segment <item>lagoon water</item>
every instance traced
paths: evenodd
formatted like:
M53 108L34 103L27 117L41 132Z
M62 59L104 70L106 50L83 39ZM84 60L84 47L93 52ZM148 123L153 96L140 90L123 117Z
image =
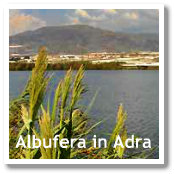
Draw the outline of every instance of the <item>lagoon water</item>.
M84 95L82 99L80 104L84 105L87 107L97 90L98 94L92 107L89 114L90 120L94 123L101 120L105 120L102 124L95 129L93 133L97 135L97 137L108 137L109 133L111 133L114 125L116 121L116 114L119 104L123 103L125 109L128 115L126 123L128 132L129 134L133 134L140 137L146 138L150 138L152 142L152 146L159 146L159 71L134 70L110 71L89 70L85 72L85 76L84 83L86 84L88 91ZM24 88L28 78L31 72L27 71L11 71L9 77L10 78L9 87L10 100L18 96L22 92ZM53 75L52 84L54 85L50 85L46 96L52 99L54 95L53 91L56 87L58 81L64 77L65 71L52 71Z

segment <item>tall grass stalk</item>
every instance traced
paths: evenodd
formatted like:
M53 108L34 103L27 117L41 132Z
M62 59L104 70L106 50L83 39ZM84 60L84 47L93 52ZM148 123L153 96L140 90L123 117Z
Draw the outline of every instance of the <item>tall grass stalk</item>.
M12 148L10 152L10 157L13 158L45 159L61 159L78 158L83 154L83 158L124 158L126 150L125 148L113 148L112 146L116 136L119 135L123 141L127 138L127 131L125 123L127 116L126 112L124 110L123 105L120 105L118 110L116 123L112 133L108 142L108 146L106 149L88 148L84 151L76 148L72 149L69 145L67 148L61 148L57 141L57 148L53 148L53 138L55 135L59 135L59 141L63 138L68 138L69 142L73 138L77 138L73 145L77 144L80 138L85 137L97 126L102 122L98 122L93 125L89 125L88 113L96 97L97 92L88 107L83 113L83 107L78 105L78 104L86 90L83 83L84 73L84 68L82 65L74 76L72 69L68 70L64 78L58 83L54 93L53 104L50 113L50 98L48 101L46 110L43 103L50 77L46 73L48 62L46 48L42 47L40 50L35 66L32 71L31 76L27 84L23 93L16 99L10 103L10 145L11 147L15 146L17 137L23 135L26 143L28 143L27 135L34 135L40 139L44 139L47 145L51 144L50 148L44 148L43 143L40 148L34 149L29 148L25 149L24 148L16 149ZM13 132L17 128L16 136ZM30 145L32 145L32 139L30 139ZM13 126L15 123L15 129Z

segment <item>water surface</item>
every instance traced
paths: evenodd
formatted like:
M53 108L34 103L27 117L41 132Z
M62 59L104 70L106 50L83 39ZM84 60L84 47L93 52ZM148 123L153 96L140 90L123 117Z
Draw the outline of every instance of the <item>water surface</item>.
M85 72L85 77L84 82L87 86L88 91L84 96L81 103L87 106L90 102L96 91L99 90L99 92L97 96L94 104L90 112L89 116L92 122L100 121L104 119L106 121L96 128L93 133L100 137L107 137L109 132L111 133L116 120L116 112L120 103L123 103L125 109L128 115L126 123L129 134L134 134L138 136L146 138L150 138L152 142L152 146L158 146L159 142L159 71L149 71L138 70L108 71L90 70ZM10 73L10 87L9 92L10 96L10 100L16 97L22 92L24 88L30 73L32 73L28 71L15 71ZM52 81L54 85L50 85L47 95L51 98L54 96L53 89L55 89L58 81L65 75L65 71L53 71L48 73L54 73Z

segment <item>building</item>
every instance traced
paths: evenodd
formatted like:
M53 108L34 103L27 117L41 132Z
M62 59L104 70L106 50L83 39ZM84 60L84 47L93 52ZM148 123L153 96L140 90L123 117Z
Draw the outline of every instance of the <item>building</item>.
M14 44L16 45L10 45L9 48L9 60L12 61L17 61L24 60L24 61L26 60L27 62L31 62L31 59L33 54L31 49L29 49L22 45L18 45Z
M80 57L76 55L60 55L60 58L66 60L80 60Z

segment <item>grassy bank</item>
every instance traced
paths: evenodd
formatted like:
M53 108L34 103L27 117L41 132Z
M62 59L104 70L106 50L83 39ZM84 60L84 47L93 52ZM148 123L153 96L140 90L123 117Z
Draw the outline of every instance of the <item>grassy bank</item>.
M128 67L123 66L122 67L120 63L113 62L111 63L107 63L93 64L87 61L82 61L84 62L70 62L58 63L52 64L48 63L47 68L47 70L66 70L70 69L70 67L74 70L78 70L82 64L84 66L85 70L159 70L159 67L153 66L138 66L140 67L134 66L136 67L130 66L126 66ZM17 62L15 63L9 63L9 70L12 71L20 71L31 70L34 68L35 64L33 63L22 63Z

